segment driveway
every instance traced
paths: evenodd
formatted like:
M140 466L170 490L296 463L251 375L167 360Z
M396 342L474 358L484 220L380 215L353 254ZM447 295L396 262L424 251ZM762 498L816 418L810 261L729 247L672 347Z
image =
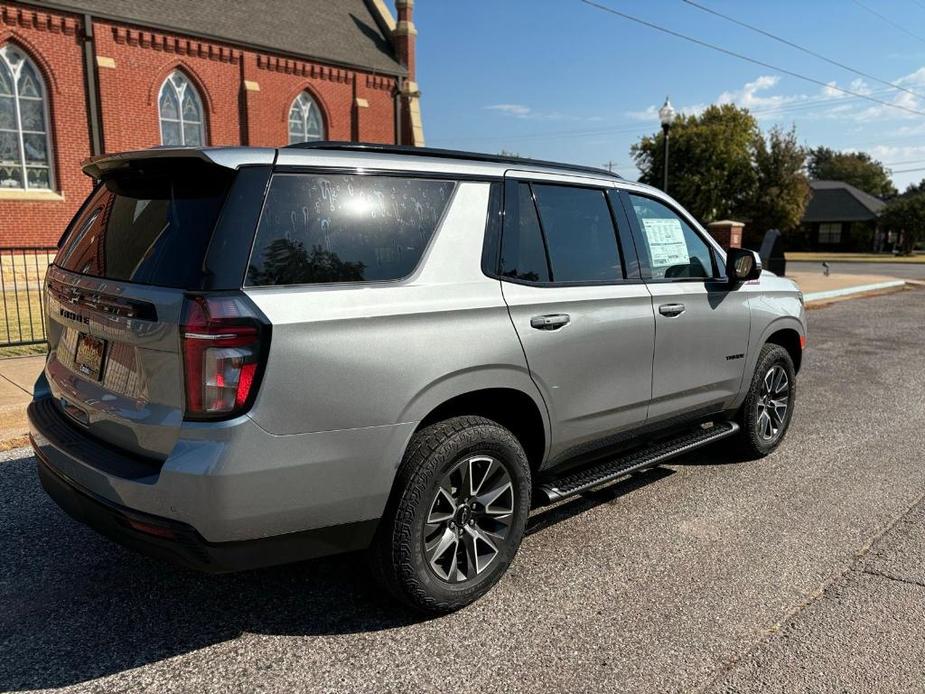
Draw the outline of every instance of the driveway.
M925 516L919 504L925 494L921 441L925 423L925 346L921 290L846 302L810 312L810 334L793 426L783 448L762 462L740 462L724 449L707 449L598 493L535 512L525 542L507 577L483 600L456 615L422 621L384 601L370 585L359 557L347 556L237 575L213 577L173 569L123 550L68 519L41 493L28 452L12 451L0 465L0 690L56 688L86 692L293 691L395 692L464 690L469 692L782 690L892 690L922 680L925 604Z

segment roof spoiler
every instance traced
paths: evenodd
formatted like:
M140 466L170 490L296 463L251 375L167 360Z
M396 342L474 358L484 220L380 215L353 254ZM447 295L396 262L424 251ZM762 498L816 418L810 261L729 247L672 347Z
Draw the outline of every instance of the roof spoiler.
M104 174L130 167L132 163L143 160L164 159L194 159L230 169L236 169L243 165L272 165L276 157L276 148L266 148L225 147L217 148L165 147L154 147L143 150L101 155L84 160L81 166L84 173L95 179L101 178Z

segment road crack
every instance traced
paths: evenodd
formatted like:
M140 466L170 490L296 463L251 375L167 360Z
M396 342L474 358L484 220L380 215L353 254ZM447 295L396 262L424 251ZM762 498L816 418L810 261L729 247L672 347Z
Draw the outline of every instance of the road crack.
M806 609L820 600L830 588L851 572L866 573L897 581L916 585L925 588L925 583L900 578L866 568L859 568L860 562L869 554L871 550L881 539L914 511L916 507L925 502L925 493L923 493L872 536L858 549L843 569L834 571L825 578L816 589L810 592L805 599L795 605L776 623L759 631L756 639L738 653L719 663L711 677L702 686L689 690L695 694L705 694L713 688L721 677L727 674L743 659L755 652L779 633L785 624L793 620Z

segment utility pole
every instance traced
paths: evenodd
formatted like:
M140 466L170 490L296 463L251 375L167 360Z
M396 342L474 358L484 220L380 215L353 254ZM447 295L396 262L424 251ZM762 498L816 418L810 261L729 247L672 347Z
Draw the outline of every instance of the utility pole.
M609 160L605 165L609 172L613 174L614 168L616 164L613 160Z

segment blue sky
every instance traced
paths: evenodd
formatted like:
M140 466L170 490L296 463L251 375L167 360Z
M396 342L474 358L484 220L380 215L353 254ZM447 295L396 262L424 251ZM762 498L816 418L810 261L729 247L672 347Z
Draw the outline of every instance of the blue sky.
M752 108L764 130L773 125L795 126L801 143L867 151L894 170L894 180L900 189L925 177L925 118L856 98L668 36L572 0L422 0L415 4L415 22L418 28L418 80L422 90L425 133L428 145L493 152L503 149L525 155L601 166L612 160L622 176L637 178L628 149L642 135L659 129L655 112L668 94L677 108L696 111L711 103L730 102ZM697 0L701 4L762 28L876 77L901 84L918 95L893 90L821 61L676 0L599 0L602 4L818 80L925 112L925 0L778 0L774 2L719 0ZM917 36L911 36L863 8L867 6Z

